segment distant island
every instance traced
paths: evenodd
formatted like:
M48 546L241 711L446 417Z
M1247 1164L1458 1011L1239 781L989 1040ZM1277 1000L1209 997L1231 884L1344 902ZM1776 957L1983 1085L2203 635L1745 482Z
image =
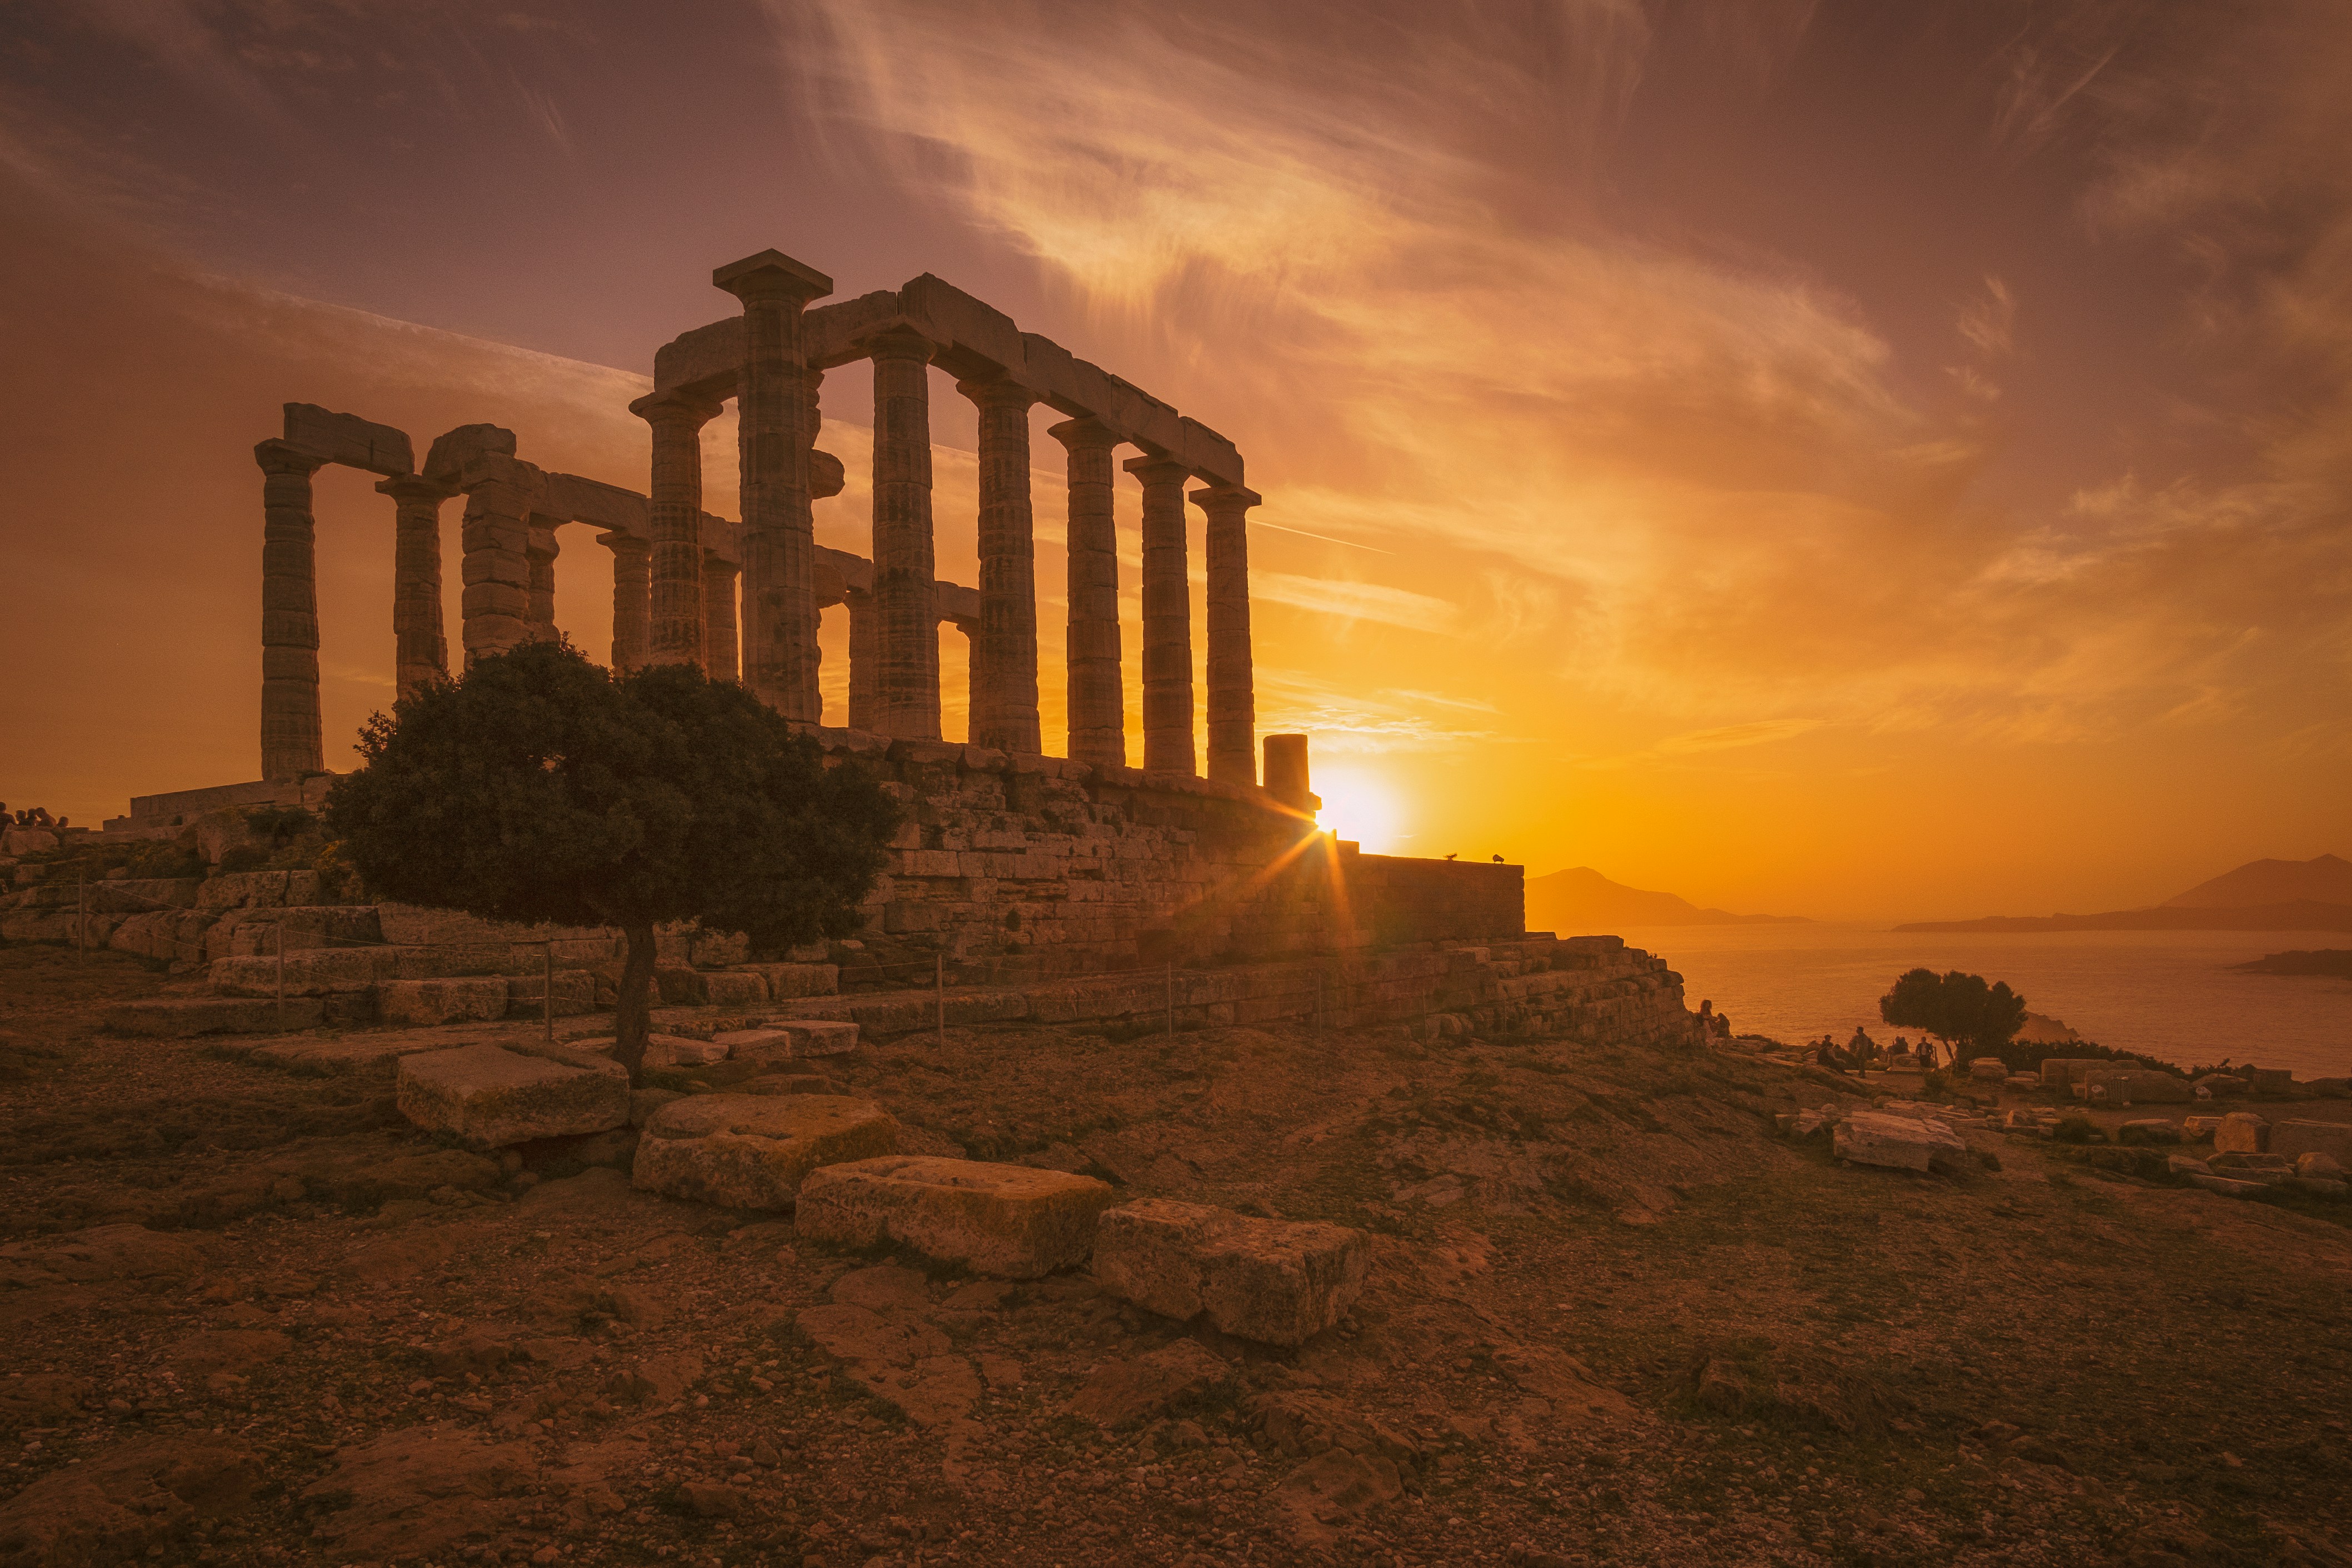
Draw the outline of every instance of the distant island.
M2352 979L2352 950L2317 950L2314 951L2293 951L2270 954L2259 959L2231 966L2233 970L2266 974L2297 976L2317 975Z
M2156 907L2091 914L1992 917L1964 921L1909 922L1894 928L1907 932L2192 930L2217 931L2306 930L2352 932L2352 863L2327 853L2305 862L2258 859L2202 883Z
M1805 923L1805 917L1739 914L1696 906L1674 894L1635 889L1613 882L1591 868L1576 868L1529 879L1525 885L1526 926L1533 931L1594 931L1622 926L1666 925L1673 926Z

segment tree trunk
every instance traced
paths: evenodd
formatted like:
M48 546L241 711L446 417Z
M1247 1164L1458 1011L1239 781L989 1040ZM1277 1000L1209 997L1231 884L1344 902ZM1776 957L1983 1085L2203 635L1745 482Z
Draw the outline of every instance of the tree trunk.
M656 940L652 925L631 925L623 927L626 946L625 963L617 991L614 1059L627 1068L633 1085L639 1080L649 1032L650 992L656 962Z

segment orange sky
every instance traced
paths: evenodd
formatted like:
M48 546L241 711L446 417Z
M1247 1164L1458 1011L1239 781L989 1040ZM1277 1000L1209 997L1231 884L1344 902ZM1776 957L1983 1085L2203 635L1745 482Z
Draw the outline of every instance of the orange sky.
M0 797L96 821L138 793L245 779L257 770L259 481L249 455L287 400L314 401L431 436L477 419L514 427L530 460L643 489L646 427L625 413L661 341L730 310L709 268L772 244L833 273L844 297L932 270L1225 432L1267 500L1253 533L1261 731L1299 728L1370 848L1577 866L1730 909L1880 917L2084 910L2151 902L2248 858L2345 852L2352 737L2352 23L2328 4L1616 4L1192 7L846 1L698 7L692 23L616 4L352 7L289 0L142 0L137 5L19 4L0 14ZM359 475L320 479L320 582L330 753L389 692L391 508ZM934 375L942 574L972 581L971 414ZM863 552L866 380L853 368L827 377L825 446L849 461L852 489L818 509L822 539ZM1047 732L1060 726L1059 452L1036 437ZM558 620L601 656L610 577L585 530L565 531ZM711 508L732 511L731 424L710 429ZM1136 493L1121 494L1131 621Z

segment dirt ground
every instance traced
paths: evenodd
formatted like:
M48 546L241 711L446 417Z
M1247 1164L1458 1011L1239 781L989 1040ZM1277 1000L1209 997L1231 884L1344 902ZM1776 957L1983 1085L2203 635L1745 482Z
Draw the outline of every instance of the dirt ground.
M1998 1164L1961 1179L1836 1166L1826 1145L1778 1140L1771 1113L1835 1097L1826 1080L1726 1052L1662 1053L1547 1039L1410 1043L1397 1031L1221 1030L1127 1041L1024 1026L868 1047L826 1070L905 1123L904 1148L1081 1169L1143 1194L1362 1226L1374 1240L1368 1287L1346 1321L1293 1353L1142 1315L1075 1274L1012 1285L794 1244L788 1217L714 1211L632 1192L625 1136L546 1143L501 1162L440 1146L397 1117L388 1078L299 1076L243 1060L235 1042L123 1040L97 1030L102 1005L163 986L133 959L16 946L0 957L0 1568L124 1561L215 1563L2347 1563L2337 1531L2352 1515L2352 1232L2321 1199L2254 1204L2088 1167L2052 1145L1971 1131Z

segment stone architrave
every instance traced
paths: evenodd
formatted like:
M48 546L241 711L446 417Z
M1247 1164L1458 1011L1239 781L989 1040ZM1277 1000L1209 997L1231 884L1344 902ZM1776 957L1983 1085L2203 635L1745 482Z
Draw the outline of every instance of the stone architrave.
M560 549L555 533L560 520L535 515L530 517L527 547L529 577L527 604L528 636L530 640L553 641L559 637L555 621L555 563Z
M877 336L866 345L873 362L875 409L872 553L875 599L878 617L874 730L895 737L935 740L940 736L940 716L928 377L935 345L911 329L898 328Z
M713 271L713 283L743 302L745 350L738 384L742 532L744 684L787 718L814 722L820 719L818 622L809 456L816 433L814 412L816 374L805 363L802 318L808 301L833 292L832 279L772 248Z
M651 542L648 663L702 663L704 629L701 521L702 512L700 429L718 411L716 406L676 393L637 398L629 407L652 426L652 455L649 501Z
M492 456L482 459L484 471L471 476L462 529L463 619L462 635L467 666L484 657L510 650L529 638L529 501L526 466L509 458Z
M1256 784L1253 658L1245 514L1263 499L1242 487L1216 486L1192 491L1192 499L1205 512L1208 773L1212 780L1245 786Z
M265 780L289 778L322 771L312 476L325 459L280 439L259 442L254 453L264 476L264 522L262 561L262 621L261 761Z
M1197 773L1193 727L1194 712L1184 483L1191 476L1186 465L1172 458L1144 456L1123 465L1142 483L1142 569L1144 767L1147 771L1191 775Z
M439 508L449 493L446 487L420 476L405 475L383 479L374 488L393 500L396 508L393 621L395 643L396 694L404 698L448 675L442 595Z
M849 673L847 725L851 730L874 731L878 723L878 672L880 650L879 609L872 594L852 589L844 594L844 601L849 618Z
M1124 767L1126 760L1112 455L1120 438L1098 420L1089 417L1054 425L1048 432L1066 447L1068 498L1066 678L1067 754L1072 761Z
M1035 392L1003 376L958 382L958 388L978 409L980 627L973 652L970 739L974 743L1012 752L1038 753L1042 749L1038 699L1034 517L1030 481L1029 412L1038 399Z
M705 658L708 672L715 679L731 680L738 679L740 657L736 590L738 567L714 555L706 555L704 566Z
M650 548L646 541L626 533L608 532L597 537L613 553L614 587L611 667L616 673L637 669L646 662L650 616Z

